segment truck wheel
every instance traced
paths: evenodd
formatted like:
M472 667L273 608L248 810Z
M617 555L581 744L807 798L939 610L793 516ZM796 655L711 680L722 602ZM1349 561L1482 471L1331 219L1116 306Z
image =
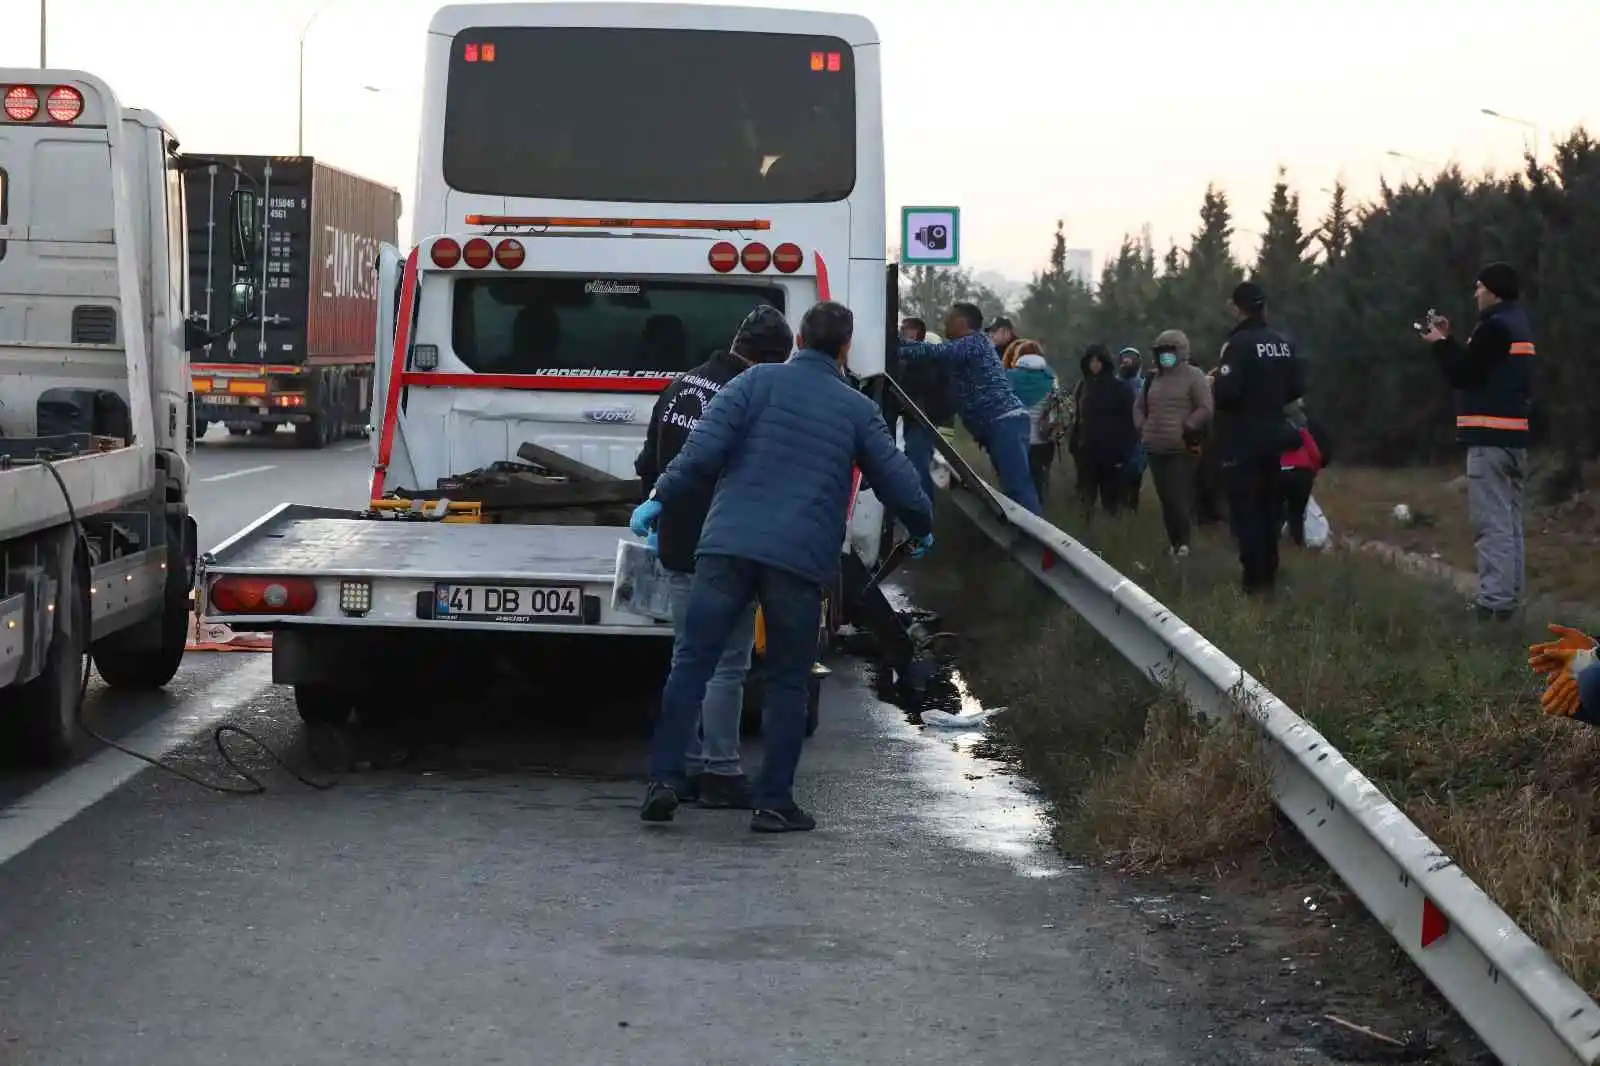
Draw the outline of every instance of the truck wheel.
M340 726L349 720L355 707L356 698L354 693L331 686L316 684L296 683L294 689L297 711L306 724Z
M141 634L140 648L110 646L93 650L94 663L103 680L112 688L134 690L154 690L166 685L176 674L181 664L188 640L191 576L188 553L182 537L174 537L169 526L166 579L161 615L140 625L155 631Z
M225 425L229 436L243 436L249 434L252 428L249 424L239 423L229 423Z
M55 767L69 760L72 754L81 702L89 620L83 582L87 580L86 561L79 561L59 586L56 625L43 670L36 678L16 690L15 719L18 730L18 755L22 764L32 767Z
M277 423L269 423L265 424L259 424L251 426L249 431L252 436L270 436L275 434L277 430Z
M205 436L210 427L210 423L204 420L196 420L191 423L189 442L191 446L200 438Z
M327 436L324 424L320 416L313 416L312 421L301 423L295 423L294 430L297 446L303 449L316 450L322 449L327 442Z

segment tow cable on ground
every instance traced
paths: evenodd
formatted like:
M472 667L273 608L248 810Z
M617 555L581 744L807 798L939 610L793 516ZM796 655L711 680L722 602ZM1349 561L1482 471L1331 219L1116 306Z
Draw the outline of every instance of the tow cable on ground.
M317 781L295 769L277 749L244 727L229 723L220 724L212 730L212 741L220 757L229 769L248 784L242 786L208 781L161 759L132 749L98 732L83 721L81 710L88 689L93 663L86 641L83 656L83 666L78 695L80 713L77 717L77 727L90 738L123 754L212 792L231 795L259 795L268 791L266 785L254 774L240 765L224 743L225 735L235 734L255 744L281 769L306 786L318 791L332 789L338 781ZM48 471L60 489L79 548L85 561L90 557L90 545L65 481L51 460L40 456L36 461ZM82 616L87 626L92 614L92 605L88 603L88 584L81 581Z

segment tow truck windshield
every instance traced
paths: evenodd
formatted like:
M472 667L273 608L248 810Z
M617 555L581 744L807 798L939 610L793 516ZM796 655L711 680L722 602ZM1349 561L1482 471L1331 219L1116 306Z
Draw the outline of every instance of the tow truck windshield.
M856 185L856 78L851 47L835 37L681 29L528 27L466 29L456 36L451 51L443 135L444 178L450 187L463 192L514 197L650 203L779 203L834 202L848 198Z

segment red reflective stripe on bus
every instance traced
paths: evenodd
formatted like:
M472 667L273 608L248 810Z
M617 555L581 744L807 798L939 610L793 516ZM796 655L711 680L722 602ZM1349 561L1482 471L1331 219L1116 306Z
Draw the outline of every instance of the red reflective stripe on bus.
M400 376L405 387L596 392L662 392L672 378L648 378L599 375L480 374L474 373L447 373L408 371Z
M379 438L378 454L370 487L370 499L382 499L387 470L392 454L405 361L412 329L416 298L418 257L418 249L414 248L405 261L399 312L396 322L392 362L389 375L384 416Z

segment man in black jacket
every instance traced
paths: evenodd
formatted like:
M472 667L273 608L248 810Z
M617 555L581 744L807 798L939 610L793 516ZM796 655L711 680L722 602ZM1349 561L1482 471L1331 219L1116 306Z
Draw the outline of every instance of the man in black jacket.
M662 393L655 406L636 468L647 496L717 394L744 370L758 362L784 362L794 349L794 334L780 311L764 304L751 312L741 324L728 351L718 351L709 360L674 380ZM749 810L752 794L741 764L739 742L744 680L750 665L754 640L755 605L753 601L730 637L703 699L700 725L691 740L687 758L689 797L705 807ZM676 495L660 514L656 530L658 557L671 578L676 660L681 652L684 613L692 583L698 544L715 488Z
M1274 590L1279 561L1278 546L1284 519L1284 503L1279 476L1281 453L1299 447L1299 433L1288 422L1285 408L1304 394L1303 366L1289 341L1265 322L1266 295L1258 284L1246 281L1236 286L1228 307L1237 323L1224 345L1213 387L1215 407L1215 445L1223 468L1232 525L1238 544L1246 594L1269 594Z
M1435 315L1422 331L1449 385L1456 391L1456 429L1458 442L1467 448L1468 509L1475 528L1479 587L1474 605L1481 617L1507 621L1514 616L1525 590L1523 494L1527 468L1535 345L1531 325L1519 302L1520 288L1516 271L1506 263L1494 262L1480 270L1474 294L1480 318L1465 344L1451 336L1449 320Z

